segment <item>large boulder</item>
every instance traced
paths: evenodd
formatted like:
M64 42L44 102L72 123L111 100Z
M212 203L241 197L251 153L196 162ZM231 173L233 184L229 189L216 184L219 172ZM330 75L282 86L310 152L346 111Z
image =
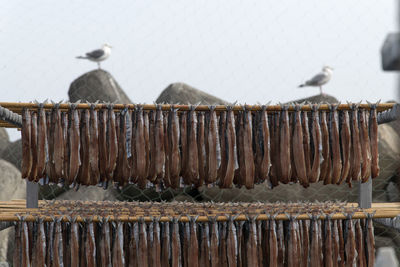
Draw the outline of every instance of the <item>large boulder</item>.
M129 98L121 88L117 82L112 76L111 74L106 71L99 69L84 74L71 83L68 93L70 102L75 102L79 100L92 102L96 102L98 100L108 102L112 102L116 101L117 103L128 104L132 102Z
M13 142L9 142L3 149L0 153L0 158L1 158L13 164L16 168L20 170L21 169L22 153L22 148L21 139L18 140Z
M69 190L56 197L57 200L67 200L98 201L102 201L106 200L113 201L117 201L116 194L116 190L113 188L107 188L109 189L105 190L102 188L91 186L87 187L83 186L81 187L80 187L78 191L73 190Z
M10 142L9 140L9 136L5 128L0 128L0 154L9 143Z
M178 104L176 103L185 104L192 104L213 105L220 105L229 104L228 102L223 100L204 92L184 83L174 83L169 85L166 89L165 88L155 102L160 103Z
M6 201L14 199L26 199L26 184L25 180L21 179L20 171L16 168L10 163L0 158L0 201ZM13 247L13 239L14 234L12 228L5 229L7 230L0 231L0 262L7 261L7 254L9 254Z

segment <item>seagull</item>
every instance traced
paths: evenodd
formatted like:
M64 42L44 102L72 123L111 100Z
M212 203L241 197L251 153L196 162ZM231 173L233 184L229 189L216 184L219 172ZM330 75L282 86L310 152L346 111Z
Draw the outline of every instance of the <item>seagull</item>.
M110 56L112 47L108 44L104 44L102 47L102 48L86 53L86 56L79 56L75 58L80 59L87 59L91 61L97 62L99 70L100 68L100 62L106 59Z
M324 94L322 91L322 85L326 84L331 78L333 72L333 68L332 68L328 66L324 66L321 72L317 74L312 78L299 86L299 87L312 86L317 87L317 85L320 89L320 93L323 95Z

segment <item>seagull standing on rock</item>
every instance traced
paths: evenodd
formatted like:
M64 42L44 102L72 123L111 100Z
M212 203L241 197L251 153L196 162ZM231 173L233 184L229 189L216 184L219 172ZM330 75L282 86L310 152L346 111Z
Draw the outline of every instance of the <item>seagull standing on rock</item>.
M307 81L303 84L299 85L299 87L311 86L315 87L319 87L321 95L325 95L324 94L322 91L322 85L326 84L331 78L333 72L333 68L332 68L328 66L324 66L322 69L322 72L319 73L309 80Z
M75 58L80 59L87 59L94 62L97 62L99 70L100 68L100 62L106 59L110 56L112 47L108 44L104 44L102 47L102 48L86 53L86 56L79 56Z

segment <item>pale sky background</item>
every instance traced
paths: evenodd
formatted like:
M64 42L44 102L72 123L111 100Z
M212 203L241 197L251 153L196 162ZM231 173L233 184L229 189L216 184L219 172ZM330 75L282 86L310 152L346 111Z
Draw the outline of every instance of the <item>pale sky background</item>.
M302 1L292 0L273 1L253 0L206 0L96 1L38 1L4 0L0 2L0 74L1 88L0 101L25 101L51 99L56 101L68 99L67 93L70 83L80 75L97 67L95 63L78 60L74 57L97 48L106 42L114 47L111 57L101 65L111 73L133 102L152 103L165 87L174 82L184 82L231 102L247 103L284 102L313 95L319 92L317 88L300 89L296 87L321 69L324 64L335 68L332 80L325 88L326 93L333 95L342 101L379 100L387 101L396 97L397 73L381 71L380 50L387 33L397 31L397 0L333 1L309 0ZM11 139L15 140L20 134L10 130Z

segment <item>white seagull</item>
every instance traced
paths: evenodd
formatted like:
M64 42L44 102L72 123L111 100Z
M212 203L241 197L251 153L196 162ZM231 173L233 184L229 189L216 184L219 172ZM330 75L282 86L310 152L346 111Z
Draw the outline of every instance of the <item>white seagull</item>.
M80 59L87 59L91 61L97 62L99 70L100 68L100 62L106 59L110 56L112 47L108 44L104 44L102 47L102 48L86 53L86 56L79 56L75 58Z
M309 80L298 86L300 87L311 86L320 88L320 93L323 94L324 94L322 91L322 85L326 84L331 78L333 72L333 68L332 68L328 66L324 66L322 69L322 72L319 73Z

